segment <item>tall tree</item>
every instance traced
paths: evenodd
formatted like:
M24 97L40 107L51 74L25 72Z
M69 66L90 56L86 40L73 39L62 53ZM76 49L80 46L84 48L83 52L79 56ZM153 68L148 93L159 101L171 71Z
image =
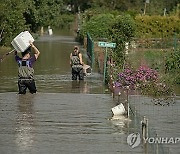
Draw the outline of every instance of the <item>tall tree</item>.
M34 3L35 9L30 11L29 17L30 16L32 16L33 20L32 21L36 23L33 23L35 29L33 30L37 30L38 27L43 26L54 25L56 21L57 18L61 15L63 8L63 0L34 0Z
M24 19L23 13L25 9L23 0L9 0L3 1L5 0L0 0L1 5L0 6L0 28L3 33L2 34L2 39L1 44L8 45L9 45L10 42L16 34L28 28L28 27L26 24L25 17Z

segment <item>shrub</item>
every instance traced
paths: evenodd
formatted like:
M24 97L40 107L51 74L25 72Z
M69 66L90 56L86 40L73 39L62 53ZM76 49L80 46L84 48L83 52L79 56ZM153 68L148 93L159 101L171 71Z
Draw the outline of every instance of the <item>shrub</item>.
M159 96L163 96L172 95L173 91L172 92L172 88L161 82L159 80L157 71L154 70L146 66L141 66L136 70L135 71L129 68L124 69L124 71L118 74L118 78L117 78L116 82L114 82L115 87L123 88L129 86L130 89L133 90L137 89L138 90L143 94L148 95Z
M95 39L96 38L107 38L108 36L108 30L110 27L110 26L114 19L114 16L111 14L100 14L96 16L93 16L90 20L83 24L82 28L84 37L87 33L88 31L91 35L91 37Z
M175 52L171 52L171 53L166 55L165 65L166 69L166 72L179 72L180 74L180 50L179 50Z
M129 68L124 69L124 71L118 74L118 79L116 83L119 87L129 86L133 88L135 88L135 85L143 84L149 82L156 82L158 78L157 72L154 70L146 66L141 66L136 70L135 71ZM118 82L120 83L117 83Z
M114 59L121 68L124 64L125 60L125 50L124 52L125 44L126 42L130 42L131 38L134 37L135 29L135 24L133 18L129 15L120 15L116 17L109 30L109 39L112 42L116 43L116 47L113 52L113 57Z
M175 51L177 52L168 53L166 56L165 61L165 67L166 77L167 75L169 79L170 78L172 83L179 84L180 84L180 50Z
M175 32L176 33L179 35L180 35L180 25L179 18L176 16L141 16L137 16L136 15L135 20L137 26L136 33L136 37L143 38L156 38L173 37Z

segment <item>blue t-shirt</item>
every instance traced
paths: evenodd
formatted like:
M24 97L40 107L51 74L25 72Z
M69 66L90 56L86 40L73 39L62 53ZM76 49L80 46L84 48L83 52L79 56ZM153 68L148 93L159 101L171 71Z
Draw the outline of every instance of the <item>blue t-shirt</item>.
M25 60L29 62L29 67L31 67L32 68L34 63L36 60L36 58L34 54L33 57L32 55L29 59ZM19 66L21 65L23 59L21 58L17 55L16 54L15 59Z

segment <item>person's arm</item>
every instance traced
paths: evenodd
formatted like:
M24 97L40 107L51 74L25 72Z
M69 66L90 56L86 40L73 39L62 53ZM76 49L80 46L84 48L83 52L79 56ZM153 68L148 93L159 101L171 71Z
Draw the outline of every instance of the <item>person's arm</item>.
M17 51L14 52L16 62L21 59L17 54Z
M82 58L82 54L80 52L79 54L80 64L83 65L84 65Z
M39 58L40 52L31 41L30 44L31 47L34 51L34 55L37 60L38 56Z

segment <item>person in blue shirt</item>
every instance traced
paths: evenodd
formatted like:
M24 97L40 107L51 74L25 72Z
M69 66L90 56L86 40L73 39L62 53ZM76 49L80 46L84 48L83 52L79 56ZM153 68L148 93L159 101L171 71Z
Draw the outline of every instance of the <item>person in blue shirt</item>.
M34 63L38 58L40 54L40 52L35 46L32 42L30 42L30 46L26 51L22 52L22 58L21 58L17 55L17 51L15 51L15 59L18 64L18 82L19 94L26 94L26 89L28 88L31 94L36 93L37 90L35 85L34 76L34 72L33 65ZM34 53L32 56L30 55L31 49L35 52Z

